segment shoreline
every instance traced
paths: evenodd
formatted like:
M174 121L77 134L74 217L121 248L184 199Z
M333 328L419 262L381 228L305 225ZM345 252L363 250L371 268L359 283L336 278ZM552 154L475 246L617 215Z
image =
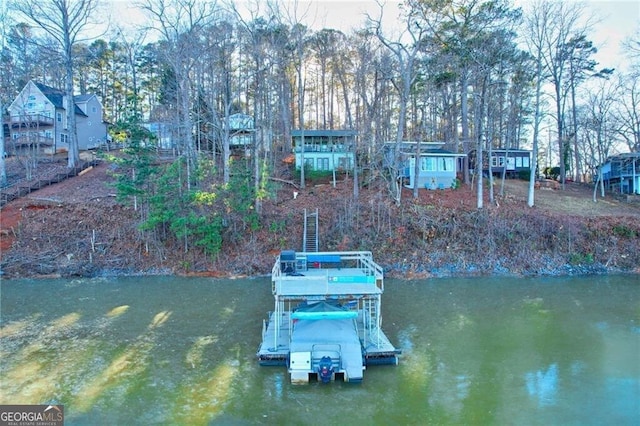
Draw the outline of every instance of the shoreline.
M223 210L226 225L219 230L222 243L219 252L208 252L193 241L188 245L167 231L165 223L150 230L141 230L142 216L140 210L113 197L111 165L104 161L88 173L39 189L34 195L15 200L3 207L0 231L0 275L1 279L119 276L202 276L216 278L255 277L270 274L274 260L281 250L299 247L303 232L302 211L318 211L322 251L370 250L389 278L420 279L456 277L522 277L624 274L640 274L640 206L612 197L597 203L592 202L592 189L573 183L564 191L538 191L535 208L527 208L524 197L527 181L505 180L505 193L481 210L475 207L476 193L469 186L441 191L421 191L416 199L407 194L401 206L381 195L381 187L362 188L357 199L352 196L352 180L339 181L337 186L312 185L293 199L286 188L280 188L263 202L258 227L249 226L243 211ZM214 206L203 211L203 215L222 214Z
M613 275L640 275L640 267L633 269L614 268L603 265L577 265L565 264L551 270L520 272L514 272L504 269L497 269L492 273L483 272L480 267L470 267L463 271L450 267L441 268L436 271L417 271L396 267L383 267L385 278L408 280L419 280L451 278L489 278L494 277L518 279L523 278L548 277L604 276ZM266 278L271 277L269 273L252 275L248 274L214 271L196 271L184 272L172 270L168 268L152 268L148 270L123 270L114 269L94 270L89 274L65 274L61 273L18 275L6 276L0 269L0 277L5 280L35 279L33 280L49 279L98 278L141 277L164 277L168 276L187 277L199 277L217 279L245 279Z

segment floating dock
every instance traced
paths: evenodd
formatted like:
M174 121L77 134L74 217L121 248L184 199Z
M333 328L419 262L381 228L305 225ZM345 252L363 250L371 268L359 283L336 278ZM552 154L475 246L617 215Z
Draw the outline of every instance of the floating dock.
M325 382L341 379L347 382L361 382L367 365L397 364L400 351L394 347L381 329L381 299L384 289L383 269L373 261L371 252L363 251L328 252L305 252L281 251L272 269L272 291L275 302L274 309L263 323L262 341L257 354L260 365L287 366L293 384L306 383L314 379Z

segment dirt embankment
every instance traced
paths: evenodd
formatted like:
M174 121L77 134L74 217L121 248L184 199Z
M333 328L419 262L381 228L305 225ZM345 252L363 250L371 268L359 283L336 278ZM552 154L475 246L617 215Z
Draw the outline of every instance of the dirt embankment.
M204 274L218 276L268 274L276 253L283 249L301 247L303 212L318 210L320 221L320 244L322 250L370 250L390 274L404 277L503 274L561 274L623 272L640 272L640 206L610 195L593 203L593 187L572 183L563 190L540 188L535 191L535 208L527 207L527 182L517 181L496 182L493 203L485 190L484 209L478 211L474 189L466 186L456 190L422 191L415 200L411 191L405 189L400 207L394 204L383 188L362 188L357 201L353 197L353 182L349 180L297 189L285 183L274 198L264 203L261 229L254 232L236 233L225 241L222 252L213 259L196 249L185 250L179 243L165 244L142 238L137 228L141 211L117 203L109 170L113 165L103 162L82 175L39 190L6 205L0 212L0 248L2 273L7 277L44 276L89 276L111 274Z

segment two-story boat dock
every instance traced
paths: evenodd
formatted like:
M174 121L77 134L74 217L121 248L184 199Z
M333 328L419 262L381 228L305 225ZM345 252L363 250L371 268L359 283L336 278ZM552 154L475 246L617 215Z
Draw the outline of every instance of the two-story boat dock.
M324 382L341 378L349 383L362 381L364 369L369 365L384 364L397 364L400 351L394 347L381 329L381 296L384 290L383 269L373 261L371 252L363 251L323 252L307 252L281 251L272 269L272 291L275 301L274 310L263 324L262 341L257 355L261 365L287 366L292 383L307 383L312 377Z

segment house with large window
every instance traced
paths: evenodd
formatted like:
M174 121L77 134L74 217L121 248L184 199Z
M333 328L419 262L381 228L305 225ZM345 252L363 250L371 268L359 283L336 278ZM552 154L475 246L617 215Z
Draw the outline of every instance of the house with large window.
M8 107L9 116L5 119L5 133L9 139L6 144L6 149L11 152L18 152L25 149L35 150L51 154L69 150L69 140L68 115L66 109L66 96L64 91L39 83L30 80ZM74 113L76 118L78 146L81 151L95 148L107 142L107 125L103 119L103 109L101 103L94 94L74 96Z
M605 163L600 166L602 175L603 183L606 189L615 192L623 194L640 194L640 151L633 153L625 153L619 154L609 157Z
M357 134L356 130L295 130L291 132L295 158L295 164L296 168L300 168L303 164L311 170L322 171L327 171L352 170L354 166L354 151Z
M452 188L456 186L459 160L465 157L465 154L459 154L443 149L444 142L415 142L405 141L398 144L392 141L385 144L388 162L392 161L395 154L395 149L399 146L400 151L398 157L400 162L399 175L405 187L412 189L416 186L431 190ZM419 162L416 174L416 161Z
M530 172L532 151L521 149L499 149L493 148L489 159L489 150L483 150L482 154L483 160L483 165L482 170L484 175L488 177L489 171L489 165L491 165L491 171L494 176L500 176L505 173L506 177L515 178L522 172ZM472 150L469 155L470 169L475 171L477 160L477 150Z

